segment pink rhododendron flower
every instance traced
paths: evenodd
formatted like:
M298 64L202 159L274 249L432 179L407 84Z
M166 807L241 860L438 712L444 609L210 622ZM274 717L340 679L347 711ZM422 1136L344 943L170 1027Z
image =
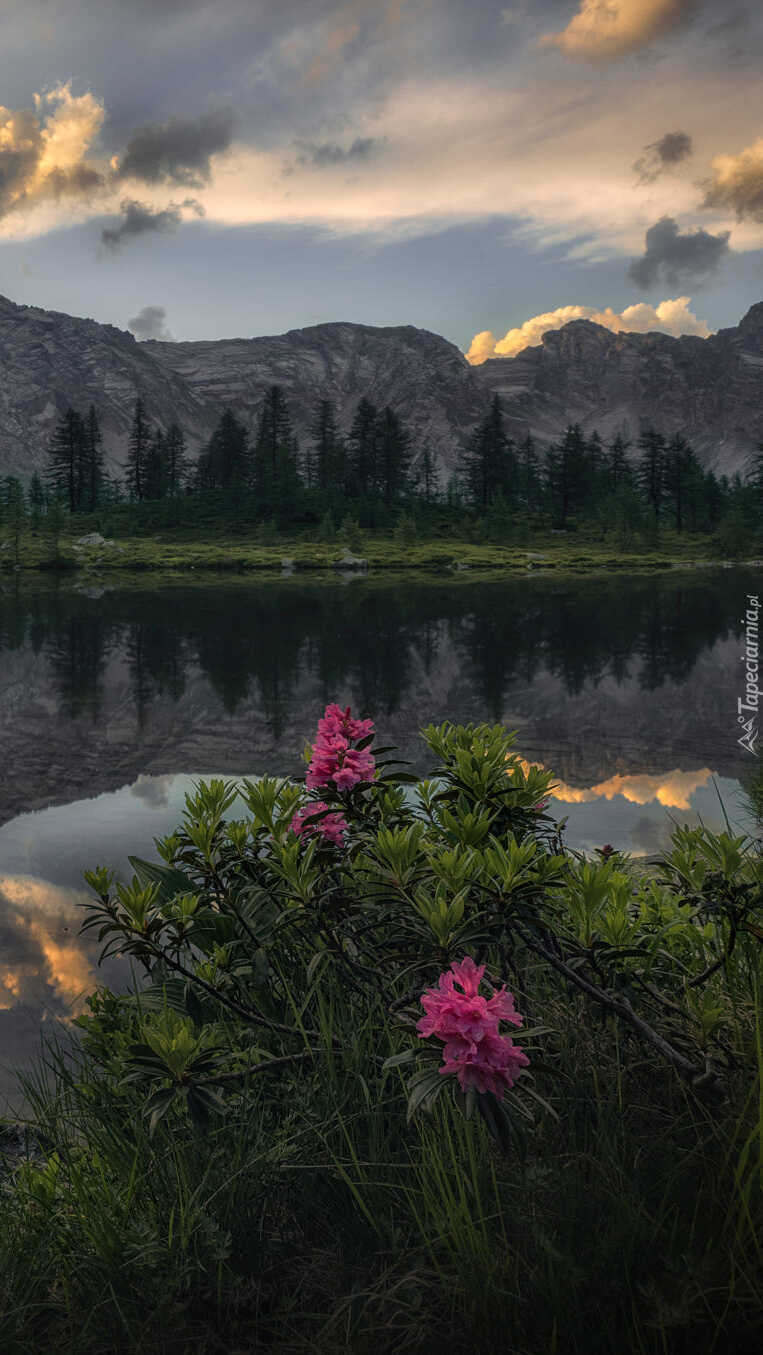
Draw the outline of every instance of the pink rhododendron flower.
M351 747L351 742L361 739L373 732L373 720L353 720L350 716L350 706L344 712L337 705L328 705L318 724L318 731L306 777L306 784L309 790L324 786L332 780L338 789L347 789L361 781L374 779L375 771L375 762L370 750Z
M438 979L438 988L427 989L420 1000L427 1014L416 1023L420 1039L432 1035L444 1042L444 1061L439 1071L443 1074L455 1074L463 1091L472 1086L479 1092L490 1091L500 1095L506 1087L513 1086L520 1069L530 1063L528 1057L510 1038L499 1033L499 1020L505 1020L516 1026L521 1025L523 1018L516 1010L513 996L503 987L489 998L479 995L479 986L486 966L476 966L470 956L459 963L455 961Z
M349 706L343 710L337 704L331 704L326 707L323 717L318 722L318 735L339 733L349 740L359 740L374 732L374 723L371 719L362 720L352 719L350 715L351 708Z
M347 830L348 825L344 815L339 812L334 812L313 823L305 822L309 817L329 808L324 802L316 801L299 809L292 818L290 828L295 834L308 836L318 833L337 846L343 846L343 833Z

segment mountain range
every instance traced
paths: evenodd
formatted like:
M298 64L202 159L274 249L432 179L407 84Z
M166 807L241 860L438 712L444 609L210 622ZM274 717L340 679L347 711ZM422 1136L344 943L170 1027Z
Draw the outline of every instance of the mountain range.
M543 335L541 343L510 358L495 358L473 367L455 345L437 334L411 326L376 327L346 322L325 323L266 337L192 342L136 341L131 333L106 324L15 303L0 296L0 476L43 471L52 432L70 405L85 412L91 403L98 409L109 469L118 472L124 464L135 399L141 395L150 421L165 428L176 421L185 431L192 456L207 441L223 409L230 408L253 430L266 388L282 386L300 442L305 443L319 398L334 401L341 431L347 432L359 400L364 396L380 408L390 405L410 429L418 453L428 443L444 485L470 432L487 411L493 395L499 394L508 432L519 441L530 432L541 449L576 422L588 433L596 428L606 441L618 432L632 442L649 422L668 435L680 431L691 443L703 464L719 473L744 473L763 436L763 301L752 306L737 327L719 330L708 338L613 332L593 322L578 319Z

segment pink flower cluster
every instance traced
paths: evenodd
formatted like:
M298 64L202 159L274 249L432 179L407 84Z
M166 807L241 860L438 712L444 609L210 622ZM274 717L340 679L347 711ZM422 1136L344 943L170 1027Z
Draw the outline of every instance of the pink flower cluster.
M420 1038L433 1035L444 1042L444 1062L438 1071L443 1074L455 1073L463 1091L472 1086L480 1093L488 1091L500 1095L505 1088L513 1086L520 1069L530 1063L527 1055L506 1036L499 1035L498 1026L501 1018L518 1027L523 1019L515 1008L513 996L503 988L487 1000L477 992L486 966L477 966L469 956L459 963L455 962L439 977L437 989L429 989L422 995L421 1002L427 1014L416 1023Z
M373 779L375 772L374 756L366 749L360 750L351 747L351 742L363 739L374 731L374 721L351 719L349 706L344 711L336 705L327 705L323 716L318 723L318 731L306 777L306 787L312 789L326 785L332 781L338 789L347 789L359 782Z
M309 836L317 833L338 847L343 845L343 833L347 830L348 825L344 815L339 812L333 812L313 823L304 822L307 818L330 808L325 802L315 801L299 809L292 818L290 825L291 830L298 836L302 835Z

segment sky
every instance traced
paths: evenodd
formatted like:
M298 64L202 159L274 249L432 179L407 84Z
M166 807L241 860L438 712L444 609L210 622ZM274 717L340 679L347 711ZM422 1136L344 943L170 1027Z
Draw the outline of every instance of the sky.
M51 0L0 0L0 293L17 302L94 318L147 338L200 339L261 336L328 321L417 326L445 336L475 362L517 352L574 317L594 319L612 329L706 335L733 324L763 295L763 9L729 0L390 0Z

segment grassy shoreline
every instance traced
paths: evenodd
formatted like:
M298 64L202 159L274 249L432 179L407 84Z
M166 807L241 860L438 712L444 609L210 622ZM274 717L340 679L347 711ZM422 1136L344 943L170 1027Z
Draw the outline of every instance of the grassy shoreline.
M4 573L23 572L181 572L197 570L224 572L317 572L342 574L360 572L358 568L342 567L342 557L352 554L343 545L286 538L274 544L251 540L214 539L187 541L187 534L168 531L159 538L133 537L107 538L104 544L80 544L76 537L61 540L56 552L45 538L31 535L22 539L16 561L7 548L0 559L0 568ZM708 539L666 539L662 547L620 552L603 543L584 539L548 543L544 540L525 546L468 543L454 538L403 544L387 536L374 537L369 533L355 554L367 562L368 570L404 572L415 570L457 574L460 570L495 571L518 574L552 570L562 572L616 571L627 572L698 568L762 567L763 559L718 559L706 556Z

